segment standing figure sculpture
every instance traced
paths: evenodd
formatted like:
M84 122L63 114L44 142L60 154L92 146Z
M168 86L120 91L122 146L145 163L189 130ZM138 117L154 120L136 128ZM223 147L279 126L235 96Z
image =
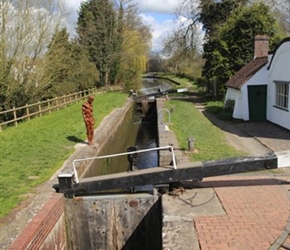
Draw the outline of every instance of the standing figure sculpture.
M89 96L87 101L82 105L82 111L83 117L85 124L87 132L87 134L88 144L91 145L93 144L94 130L94 125L93 108L92 103L94 100L94 98L90 96Z

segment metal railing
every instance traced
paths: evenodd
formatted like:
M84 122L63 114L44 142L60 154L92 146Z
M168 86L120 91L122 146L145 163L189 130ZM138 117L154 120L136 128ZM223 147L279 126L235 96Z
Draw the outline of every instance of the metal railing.
M76 168L76 163L79 162L90 160L100 159L107 158L115 157L120 156L133 154L145 152L157 150L169 149L172 154L172 156L173 168L176 169L177 168L176 163L175 155L173 146L162 146L164 147L159 147L147 149L134 151L122 153L108 155L92 157L88 158L79 159L75 159L73 162L73 169L75 181L77 183L79 183L79 180Z
M172 124L171 123L171 111L170 113L169 109L165 108L161 108L158 112L158 118L159 116L158 122L159 120L158 124L165 124L163 116L161 116L163 111L166 111L168 114L168 125Z

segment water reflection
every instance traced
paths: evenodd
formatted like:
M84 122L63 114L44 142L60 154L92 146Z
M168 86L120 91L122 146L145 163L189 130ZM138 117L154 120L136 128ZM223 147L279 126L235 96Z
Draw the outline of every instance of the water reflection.
M137 91L137 95L147 95L154 94L160 92L165 92L172 88L175 84L170 81L164 79L150 78L143 78L142 83L142 89L138 90Z
M141 121L136 140L136 145L138 150L147 149L158 147L157 117L156 108L154 104L154 109L150 109L146 115ZM139 93L148 95L161 92L165 92L173 87L174 83L164 79L150 78L143 78L142 84L143 88L136 93L140 92ZM159 161L158 157L159 153L158 151L148 151L150 152L138 153L137 164L137 169L143 169L155 167L158 167Z
M136 145L138 149L138 150L154 148L157 147L157 133L156 124L152 124L147 122L145 123L141 123L139 131L137 137ZM155 151L151 151L140 153L138 154L137 163L137 168L140 169L144 169L158 166L158 151L153 150Z

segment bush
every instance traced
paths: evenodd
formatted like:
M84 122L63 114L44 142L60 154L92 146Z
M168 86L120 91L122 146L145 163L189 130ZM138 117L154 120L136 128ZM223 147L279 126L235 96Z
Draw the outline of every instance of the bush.
M228 99L224 105L221 111L219 112L218 117L223 120L232 120L233 118L233 113L235 102L234 100L230 99Z
M235 104L235 100L229 99L228 99L225 104L223 110L224 108L224 111L233 113L234 108Z
M227 100L225 104L222 103L224 102L218 101L211 101L207 103L206 110L210 113L215 114L219 119L224 120L231 120L234 118L232 117L234 108L235 102L234 100Z
M209 101L206 106L206 111L210 112L208 113L216 114L216 115L220 113L221 112L222 112L223 107L223 103L220 101Z

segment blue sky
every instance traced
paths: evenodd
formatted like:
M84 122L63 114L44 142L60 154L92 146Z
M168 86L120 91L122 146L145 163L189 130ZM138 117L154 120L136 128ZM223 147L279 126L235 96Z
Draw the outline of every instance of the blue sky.
M162 40L170 34L174 29L177 24L174 20L173 14L178 6L183 0L134 0L138 7L140 12L140 15L145 25L151 28L150 29L152 34L152 47L154 51L159 51L162 47ZM82 0L65 0L66 6L72 11L71 18L70 22L76 22L77 16L77 12L79 9Z
M142 13L145 15L153 17L157 22L161 23L165 21L168 21L173 19L173 15L171 14L156 13L152 12L147 12L149 13Z

